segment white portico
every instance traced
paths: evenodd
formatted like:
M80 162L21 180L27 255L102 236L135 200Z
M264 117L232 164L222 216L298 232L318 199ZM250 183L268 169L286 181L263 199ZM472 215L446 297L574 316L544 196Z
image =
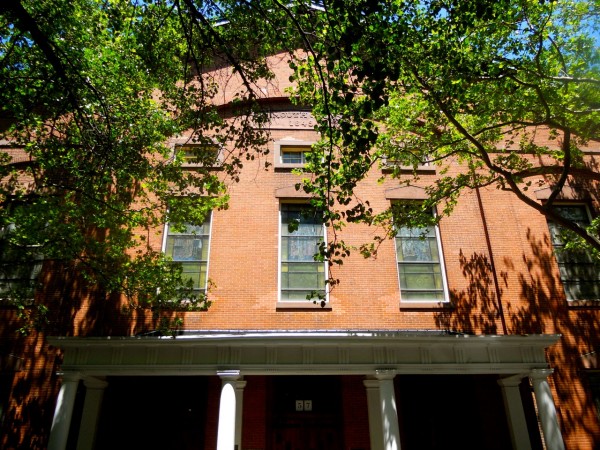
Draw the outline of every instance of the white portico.
M198 332L182 334L176 338L160 337L50 338L51 344L64 350L64 360L62 368L63 383L57 403L51 434L49 450L63 450L66 446L70 426L76 420L81 423L78 449L92 449L97 418L101 407L101 394L107 376L149 376L218 375L222 382L219 412L217 448L223 450L241 449L242 401L247 375L363 375L367 400L371 450L397 450L401 447L393 380L396 375L443 374L463 375L467 374L498 375L504 398L507 421L514 450L531 450L519 392L515 388L522 379L528 377L532 380L546 447L550 450L564 450L562 439L547 378L552 372L546 361L544 350L558 340L559 335L495 336L478 336L430 331L409 331L281 332L248 331L244 332ZM79 379L84 382L87 390L82 417L71 417Z

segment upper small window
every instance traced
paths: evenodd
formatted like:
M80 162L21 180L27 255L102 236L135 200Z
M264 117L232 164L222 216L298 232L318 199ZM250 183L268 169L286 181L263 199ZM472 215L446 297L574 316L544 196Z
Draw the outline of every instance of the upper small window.
M203 224L198 226L186 224L184 230L176 230L168 226L166 237L165 246L165 254L172 258L173 262L181 264L183 271L184 278L192 279L193 285L193 290L195 294L206 294L209 251L209 243L211 223L211 218L209 214Z
M423 228L405 227L399 228L396 235L396 248L399 280L401 295L401 301L414 302L444 302L448 299L442 253L437 226L430 225Z
M307 163L306 157L307 153L311 151L309 146L291 146L287 145L280 147L281 157L281 162L284 164L301 164L303 165Z
M307 161L307 155L312 149L312 142L308 142L290 139L290 140L277 141L274 145L275 168L300 168L304 167Z
M571 301L586 300L600 300L600 268L597 263L593 262L589 254L583 251L566 250L565 246L564 237L569 232L552 221L548 221L549 228L555 255L559 266L560 277L564 287L567 299ZM561 216L574 222L583 227L590 225L590 216L587 208L584 204L557 205L554 208Z
M388 158L387 156L382 158L381 165L381 170L384 172L392 172L396 171L405 172L410 172L414 171L422 173L436 173L436 166L426 159L420 160L415 160L416 165L410 165L406 161L402 162Z
M175 145L175 151L181 154L183 160L182 167L217 167L221 165L222 149L217 145L193 144Z

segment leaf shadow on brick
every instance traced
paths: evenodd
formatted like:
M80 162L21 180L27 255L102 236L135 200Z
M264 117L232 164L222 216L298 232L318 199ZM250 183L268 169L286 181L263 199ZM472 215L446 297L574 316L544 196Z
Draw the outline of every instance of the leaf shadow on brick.
M600 350L600 306L574 307L567 302L562 285L557 275L558 271L548 234L540 239L527 229L526 238L531 251L521 254L521 261L515 261L520 256L505 257L502 264L508 271L498 273L498 286L496 290L489 256L478 253L467 256L461 251L459 256L462 273L467 282L467 289L451 291L452 308L445 309L435 315L437 326L450 332L477 334L507 334L511 335L550 334L560 335L559 341L546 350L549 366L555 370L549 380L559 405L557 409L560 425L567 448L578 448L576 442L570 443L569 438L578 430L595 437L595 442L583 444L589 448L600 449L600 427L597 422L600 414L590 395L588 372L584 367L582 357ZM515 282L520 292L516 298L507 298L509 284L514 289ZM516 270L517 265L523 265L527 270Z

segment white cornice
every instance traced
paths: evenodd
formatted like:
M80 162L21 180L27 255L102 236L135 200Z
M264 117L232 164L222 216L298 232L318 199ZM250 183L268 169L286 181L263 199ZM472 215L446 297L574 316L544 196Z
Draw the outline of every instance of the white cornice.
M213 375L218 371L235 369L246 375L259 374L372 374L381 369L391 370L397 373L428 373L435 374L488 373L505 374L524 373L534 369L548 368L544 350L559 339L559 335L495 336L479 336L433 332L375 332L365 331L343 332L258 332L206 333L180 336L175 339L162 337L120 337L86 338L58 337L49 338L50 344L64 350L63 371L94 375Z

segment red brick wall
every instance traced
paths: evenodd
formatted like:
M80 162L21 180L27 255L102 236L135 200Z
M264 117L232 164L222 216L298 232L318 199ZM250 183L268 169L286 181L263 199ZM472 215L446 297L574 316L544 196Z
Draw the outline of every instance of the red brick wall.
M209 276L216 286L209 294L213 304L209 312L185 313L185 328L212 330L264 330L431 329L494 334L561 333L561 342L548 351L549 364L557 370L552 379L562 429L569 449L588 449L600 444L600 429L581 365L580 355L595 350L599 346L600 312L597 307L575 308L567 304L559 279L545 218L509 193L493 188L479 189L485 218L484 222L477 192L465 192L451 217L441 220L440 231L450 295L454 308L401 309L394 241L385 241L380 247L376 258L364 259L355 251L341 267L332 267L332 274L341 281L330 294L331 309L278 310L279 199L275 196L276 190L294 185L301 177L288 172L264 169L264 161L273 162L272 152L256 161L247 161L238 183L229 182L229 209L214 212L212 225ZM95 294L75 280L58 285L61 274L57 271L46 274L46 287L42 293L52 302L52 334L77 335L128 335L148 329L151 320L143 315L123 316L120 312L120 299L99 295L96 302L89 301ZM12 380L11 424L23 424L18 432L3 432L4 448L12 448L6 443L19 433L28 433L27 427L35 427L34 436L23 442L38 442L41 449L48 430L58 385L53 375L58 367L55 353L44 344L43 335L34 335L18 349L28 359L23 371ZM249 429L264 427L266 413L257 400L264 394L264 378L252 377L256 384L248 387L244 436L248 438ZM397 180L378 183L379 169L374 169L372 177L360 185L356 193L359 198L368 199L377 213L390 205L384 190L398 186ZM355 378L343 379L348 393L344 401L345 420L354 421L346 440L359 440L359 423L367 423L362 407L362 419L351 417L350 411L359 409L363 389ZM207 449L215 445L220 380L216 377L210 381L209 408L206 439ZM350 225L339 234L349 245L360 245L379 231L364 226ZM273 130L272 140L286 139L317 140L316 134L309 130ZM264 86L270 95L280 95L289 82L283 81ZM162 244L162 230L154 230L149 235L151 244L158 250ZM265 442L249 441L248 447L262 448ZM431 181L435 175L422 175L421 185ZM288 80L285 68L280 71L280 80ZM449 166L450 174L459 171L460 165ZM10 340L13 335L6 326L3 335ZM496 269L496 281L491 270L492 258ZM597 153L597 143L591 143L589 148ZM486 240L486 229L492 250L491 255ZM7 320L14 320L13 312L7 312ZM502 307L504 319L498 313Z
M369 428L366 390L363 381L364 377L352 376L341 377L342 387L342 399L345 448L349 450L359 449L368 450L370 446Z
M247 382L244 392L243 415L242 444L243 449L258 450L268 448L266 443L269 417L267 412L270 406L271 406L267 394L267 377L263 376L250 376L245 378Z

